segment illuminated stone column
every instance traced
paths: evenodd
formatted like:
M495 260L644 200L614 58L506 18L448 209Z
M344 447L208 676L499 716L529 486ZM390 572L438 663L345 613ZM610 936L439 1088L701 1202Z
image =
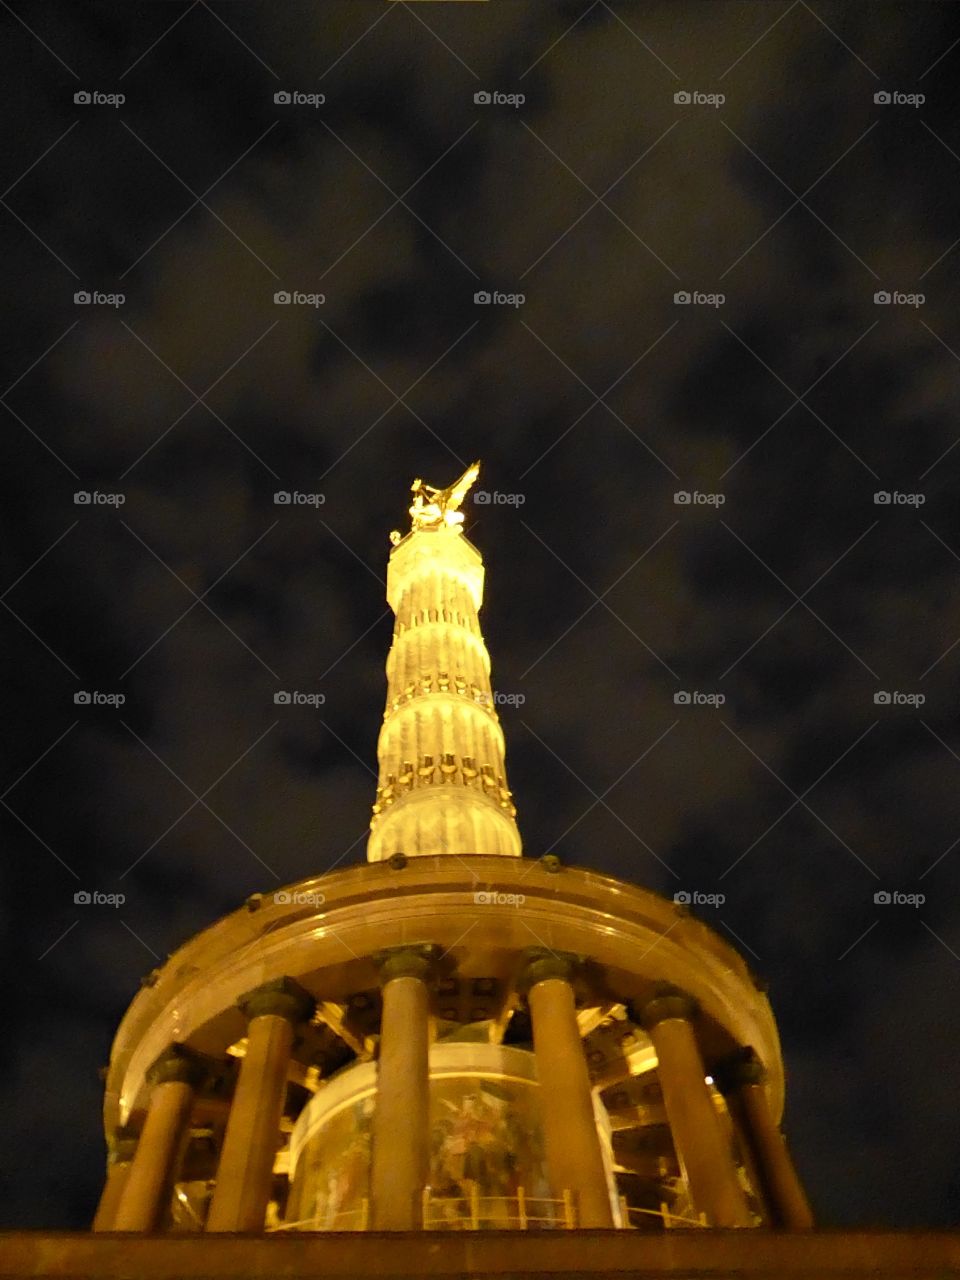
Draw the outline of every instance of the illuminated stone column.
M127 1181L136 1147L136 1141L132 1138L125 1137L116 1139L109 1153L105 1183L91 1229L95 1231L107 1231L112 1230L120 1200Z
M517 987L526 995L530 1011L540 1091L546 1159L553 1196L559 1200L567 1190L576 1193L579 1227L613 1228L614 1221L588 1072L577 1017L572 979L577 965L573 957L549 953L531 952Z
M206 1230L213 1232L262 1231L270 1194L296 1025L309 1020L316 1005L312 997L290 978L280 978L255 989L239 1000L240 1007L249 1019L247 1043L227 1123Z
M478 473L476 464L447 491L432 491L433 499L425 503L420 481L415 481L411 531L403 537L396 533L387 571L387 599L397 618L386 666L388 685L384 719L377 746L379 772L367 856L369 862L384 861L400 851L408 856L471 854L520 856L522 847L513 799L506 777L504 736L490 679L491 664L478 618L483 596L484 566L479 552L462 533L459 506Z
M428 1178L430 1146L429 1107L430 983L435 947L398 948L380 956L380 976L382 987L382 1013L377 1071L377 1090L373 1126L371 1185L374 1230L416 1230L422 1226L422 1194Z
M766 1070L752 1049L747 1048L719 1065L714 1071L715 1080L727 1099L729 1108L738 1126L742 1140L748 1147L761 1184L760 1191L768 1206L774 1225L793 1230L808 1230L814 1226L812 1211L786 1146L785 1139L773 1119L765 1087Z
M733 1157L705 1081L705 1069L691 1022L699 1010L694 1000L676 988L666 986L644 1005L631 1007L631 1016L648 1032L657 1055L659 1079L675 1148L695 1209L706 1214L709 1225L719 1227L752 1226L750 1213Z
M158 1230L169 1199L176 1163L189 1122L196 1089L204 1077L204 1070L195 1056L181 1046L175 1046L154 1063L147 1077L153 1087L146 1119L117 1206L111 1229L116 1231L153 1232Z

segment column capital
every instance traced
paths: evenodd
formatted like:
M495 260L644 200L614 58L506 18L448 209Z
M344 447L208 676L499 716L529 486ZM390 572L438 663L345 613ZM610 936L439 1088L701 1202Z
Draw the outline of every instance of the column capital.
M721 1060L710 1070L719 1091L725 1095L735 1092L744 1086L765 1084L767 1072L751 1045L737 1049L733 1054Z
M118 1130L115 1134L113 1139L108 1145L108 1166L129 1163L135 1155L138 1139L134 1135L124 1130Z
M207 1066L198 1054L183 1044L174 1043L154 1061L147 1073L148 1082L157 1085L174 1082L188 1084L196 1088L202 1084L207 1074Z
M628 1011L632 1019L647 1031L663 1020L675 1018L692 1021L699 1012L699 1005L693 997L679 988L667 983L657 984L654 995L644 1000L629 1002Z
M519 994L526 996L534 985L548 979L561 979L572 985L579 975L583 965L583 957L573 953L552 951L546 948L530 948L523 953L523 963L516 981L516 988Z
M284 976L267 982L246 993L237 1001L237 1005L249 1020L264 1016L278 1016L287 1019L293 1026L308 1021L313 1014L316 1004L313 997L293 979Z
M376 952L372 958L377 967L381 986L397 978L412 977L427 982L434 976L441 951L437 944L428 943L393 947Z

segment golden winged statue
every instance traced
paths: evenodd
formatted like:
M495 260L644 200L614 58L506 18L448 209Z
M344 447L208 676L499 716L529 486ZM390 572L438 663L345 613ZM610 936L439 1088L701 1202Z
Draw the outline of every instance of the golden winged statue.
M413 530L434 529L444 526L457 527L463 523L464 515L459 509L467 493L479 475L480 462L476 461L448 488L436 488L427 484L419 477L412 482L413 502L409 509ZM395 546L401 535L395 531L389 536Z

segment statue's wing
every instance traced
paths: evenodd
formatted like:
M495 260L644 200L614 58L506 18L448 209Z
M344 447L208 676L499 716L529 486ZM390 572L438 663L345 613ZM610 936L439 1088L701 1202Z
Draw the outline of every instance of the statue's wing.
M447 495L446 508L453 510L458 509L470 488L476 480L479 474L480 465L479 461L472 464L456 482L446 491Z

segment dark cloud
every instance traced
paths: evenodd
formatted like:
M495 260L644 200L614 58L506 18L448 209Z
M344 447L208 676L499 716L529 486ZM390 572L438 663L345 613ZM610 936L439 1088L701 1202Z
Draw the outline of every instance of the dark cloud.
M98 1068L141 973L251 892L363 857L390 631L383 591L389 530L401 524L413 475L442 482L479 453L486 487L525 501L470 509L470 528L489 568L484 620L498 688L527 698L502 716L525 846L670 892L682 886L727 894L716 925L770 981L788 1067L787 1132L823 1223L949 1224L958 1212L953 1048L960 942L957 908L958 594L956 227L955 7L949 4L533 3L458 5L103 3L1 13L7 107L0 226L6 272L2 557L9 677L5 691L4 963L15 975L2 1060L13 1123L4 1158L8 1225L82 1226L90 1219L101 1173ZM272 693L284 687L324 691L321 711L278 715ZM74 908L76 888L124 886L123 910ZM123 709L73 706L78 688L125 692ZM921 910L873 904L878 887L927 894ZM77 88L126 93L123 108L73 105ZM121 309L73 306L77 289L125 293ZM121 509L73 505L75 489L124 493ZM323 493L319 510L275 506L277 489ZM519 309L474 306L482 287L526 295ZM277 89L327 94L324 108L274 105ZM874 704L879 689L926 693L922 709ZM474 105L478 88L527 95L523 108ZM722 708L675 705L678 689L725 693ZM323 307L273 305L278 289L325 293ZM922 308L874 305L879 289L926 294ZM873 103L877 89L926 94L923 108ZM676 290L725 294L722 307L675 306ZM722 108L674 103L677 90L726 94ZM924 506L874 504L877 490L924 494ZM723 493L724 506L677 505L675 492ZM57 1150L56 1165L23 1154Z

